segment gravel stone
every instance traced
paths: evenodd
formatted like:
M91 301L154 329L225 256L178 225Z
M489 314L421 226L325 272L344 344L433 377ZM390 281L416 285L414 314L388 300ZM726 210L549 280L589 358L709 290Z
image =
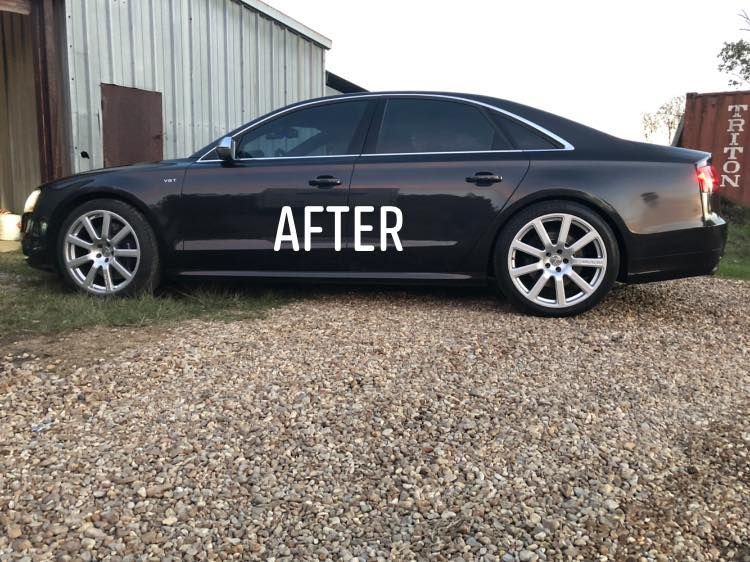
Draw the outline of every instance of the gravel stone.
M488 293L471 290L316 289L259 319L227 322L192 321L167 327L103 329L15 342L0 350L0 532L0 560L391 560L617 560L747 560L750 552L750 282L698 278L667 283L616 288L601 306L581 317L546 320L518 314Z
M619 506L618 502L612 499L608 499L604 501L604 506L607 510L612 511L616 510Z
M22 530L20 526L16 525L8 525L6 530L8 538L13 539L20 537L22 534Z

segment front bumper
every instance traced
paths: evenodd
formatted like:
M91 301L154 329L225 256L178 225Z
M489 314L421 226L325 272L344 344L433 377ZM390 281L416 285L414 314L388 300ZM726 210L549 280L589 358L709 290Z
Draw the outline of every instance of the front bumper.
M641 283L712 274L717 269L725 247L728 231L726 222L717 215L713 215L703 227L645 235L632 235L633 239L629 245L630 253L625 281L629 283Z
M54 253L49 242L47 233L49 225L48 221L42 217L36 216L32 213L26 213L22 215L22 250L29 265L38 269L50 271L55 269Z

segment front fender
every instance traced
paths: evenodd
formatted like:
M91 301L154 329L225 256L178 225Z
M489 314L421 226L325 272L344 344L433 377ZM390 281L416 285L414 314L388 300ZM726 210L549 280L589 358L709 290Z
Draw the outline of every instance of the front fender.
M89 173L71 177L63 181L44 186L33 216L36 222L46 223L46 244L50 249L54 248L63 222L73 209L86 201L99 198L107 198L118 199L131 205L141 212L154 230L163 255L172 254L176 243L178 203L186 168L172 169L166 173L161 169L124 169L104 170L97 174Z

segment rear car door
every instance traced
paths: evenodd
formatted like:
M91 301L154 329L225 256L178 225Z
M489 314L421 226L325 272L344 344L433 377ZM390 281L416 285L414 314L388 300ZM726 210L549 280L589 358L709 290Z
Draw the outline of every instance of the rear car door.
M362 233L362 243L374 245L377 251L365 252L348 251L353 270L375 272L396 277L448 277L482 274L486 264L466 263L467 256L480 239L488 233L492 222L526 173L530 162L522 151L515 149L487 109L480 105L448 97L423 97L392 96L383 101L377 111L362 155L356 162L350 190L350 206L371 205L376 209L369 222L375 225L374 231ZM376 211L383 206L396 206L402 211L403 223L399 234L403 250L397 251L391 239L385 252L380 249L380 214Z
M235 135L237 149L235 162L219 161L215 154L207 154L188 170L183 187L181 202L182 270L235 271L239 274L251 272L332 271L346 269L346 265L335 248L333 215L325 212L314 214L315 226L322 227L322 233L313 236L310 252L303 249L304 206L346 206L354 160L361 150L371 113L371 100L358 100L325 102L290 110ZM290 242L284 242L278 251L273 249L282 209L285 205L291 208L300 248L297 252Z

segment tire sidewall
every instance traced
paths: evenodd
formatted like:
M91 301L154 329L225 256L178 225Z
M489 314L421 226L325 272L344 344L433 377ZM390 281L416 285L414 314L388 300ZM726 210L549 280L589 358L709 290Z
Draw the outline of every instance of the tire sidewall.
M553 200L533 204L513 215L500 232L493 256L493 265L496 278L500 289L514 306L536 315L551 317L561 317L579 314L593 307L604 298L616 281L620 264L620 254L618 242L611 228L599 214L586 206L572 201L562 200ZM535 218L553 213L566 213L576 216L590 224L601 235L607 255L607 264L602 281L593 294L587 299L570 307L563 309L550 308L534 303L523 296L513 282L508 269L508 253L514 237L526 224Z
M152 229L142 214L132 206L122 201L111 199L94 199L86 202L74 208L63 222L60 229L56 246L56 254L59 271L67 284L75 289L88 295L101 297L132 296L147 292L152 292L158 284L159 278L159 259L158 246ZM137 271L132 281L120 291L109 295L101 295L90 293L78 285L72 277L65 264L65 235L72 224L80 217L85 214L97 210L104 210L112 212L120 216L128 222L134 230L137 237L141 254Z

